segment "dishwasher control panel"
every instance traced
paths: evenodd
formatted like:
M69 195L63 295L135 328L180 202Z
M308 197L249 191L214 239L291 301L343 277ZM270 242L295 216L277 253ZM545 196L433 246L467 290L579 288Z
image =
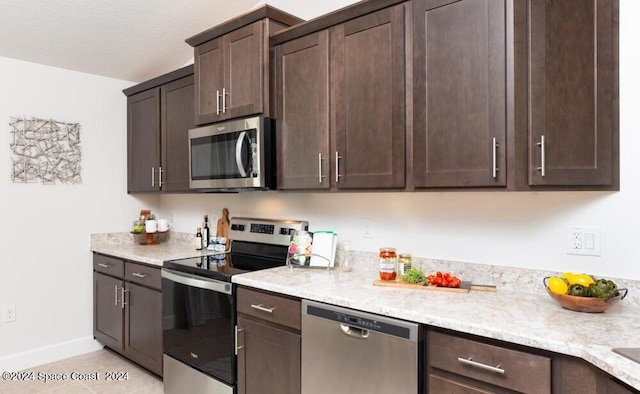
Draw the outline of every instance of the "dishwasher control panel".
M417 324L364 312L356 311L332 305L328 305L310 301L303 300L303 315L312 316L323 319L333 321L339 324L355 328L377 332L388 335L413 341L417 340Z
M367 329L373 329L380 330L382 327L377 321L349 315L338 313L336 311L336 315L339 321L342 321L349 325Z

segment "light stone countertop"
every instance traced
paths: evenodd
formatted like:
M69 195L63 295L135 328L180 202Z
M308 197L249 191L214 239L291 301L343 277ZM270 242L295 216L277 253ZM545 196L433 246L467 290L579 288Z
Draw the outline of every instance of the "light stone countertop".
M617 347L640 347L640 307L635 303L622 300L605 312L596 314L575 312L563 309L544 292L520 291L498 287L498 292L473 291L466 293L381 287L372 285L379 275L374 266L357 264L352 272L343 272L338 269L330 270L319 268L281 267L242 274L233 276L232 281L237 284L368 312L505 341L573 356L581 358L634 387L640 390L640 365L610 350Z
M164 261L215 254L216 252L210 251L206 249L200 250L196 250L194 236L191 234L179 233L161 234L160 243L155 245L139 245L144 236L127 233L111 233L109 234L92 234L90 249L93 252L104 254L128 260L136 261L158 266L162 266Z
M542 282L543 277L558 273L470 263L414 258L414 265L426 272L447 271L476 283L497 285L498 292L472 291L468 293L392 288L373 286L373 281L378 278L377 254L352 251L349 258L356 262L352 272L343 272L337 267L332 270L318 268L282 267L252 272L233 276L232 281L238 284L396 318L579 357L632 386L640 391L640 365L610 350L617 347L640 347L640 282L613 278L619 286L629 288L629 295L606 312L597 314L581 313L563 309L546 294ZM192 234L170 232L161 236L159 245L139 245L140 236L127 233L91 234L91 251L130 260L161 266L164 261L213 254L209 250L195 251Z

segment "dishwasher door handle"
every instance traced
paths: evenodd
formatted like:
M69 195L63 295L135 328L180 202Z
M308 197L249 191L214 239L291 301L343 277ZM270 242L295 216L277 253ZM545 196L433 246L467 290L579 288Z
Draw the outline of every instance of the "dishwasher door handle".
M341 330L345 335L357 338L365 339L369 337L369 330L350 326L345 324L340 324L340 328Z

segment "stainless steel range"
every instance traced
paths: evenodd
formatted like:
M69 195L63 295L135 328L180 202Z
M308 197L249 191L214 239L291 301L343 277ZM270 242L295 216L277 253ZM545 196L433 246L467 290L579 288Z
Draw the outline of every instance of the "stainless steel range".
M304 221L232 218L230 225L231 251L227 253L164 262L162 271L163 301L163 376L165 393L235 393L237 384L236 309L235 285L231 284L231 277L236 274L285 265L290 235L295 230L308 230L308 223Z

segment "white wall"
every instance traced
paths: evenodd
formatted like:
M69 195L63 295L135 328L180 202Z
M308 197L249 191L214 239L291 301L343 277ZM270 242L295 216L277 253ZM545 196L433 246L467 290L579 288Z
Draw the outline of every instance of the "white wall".
M357 2L357 0L337 0L315 1L274 0L259 0L254 7L264 4L268 4L298 17L307 21Z
M121 90L133 83L63 70L0 57L0 183L1 187L0 244L0 305L16 304L17 321L0 325L0 366L2 370L16 370L26 360L85 351L92 342L92 268L89 246L91 233L125 231L143 207L155 208L157 197L131 197L126 194L126 99ZM10 177L11 161L9 120L10 116L25 116L81 123L82 185L12 184Z
M638 247L640 215L640 177L637 170L640 166L640 134L640 100L637 94L640 89L640 58L635 40L640 34L640 2L633 0L620 0L620 76L621 192L524 192L516 193L492 192L352 193L303 193L263 192L235 195L161 196L162 211L176 215L176 230L194 232L204 212L219 218L221 207L229 207L232 216L251 215L261 217L301 218L310 221L312 229L334 229L345 239L352 239L354 249L375 252L381 246L392 245L417 256L507 266L562 271L578 271L607 276L640 280L640 251ZM601 226L602 257L571 256L566 254L567 226ZM302 15L309 3L281 0L271 5L309 19L317 15ZM369 219L373 222L374 238L363 238L364 222ZM344 6L345 1L322 2L326 11Z

